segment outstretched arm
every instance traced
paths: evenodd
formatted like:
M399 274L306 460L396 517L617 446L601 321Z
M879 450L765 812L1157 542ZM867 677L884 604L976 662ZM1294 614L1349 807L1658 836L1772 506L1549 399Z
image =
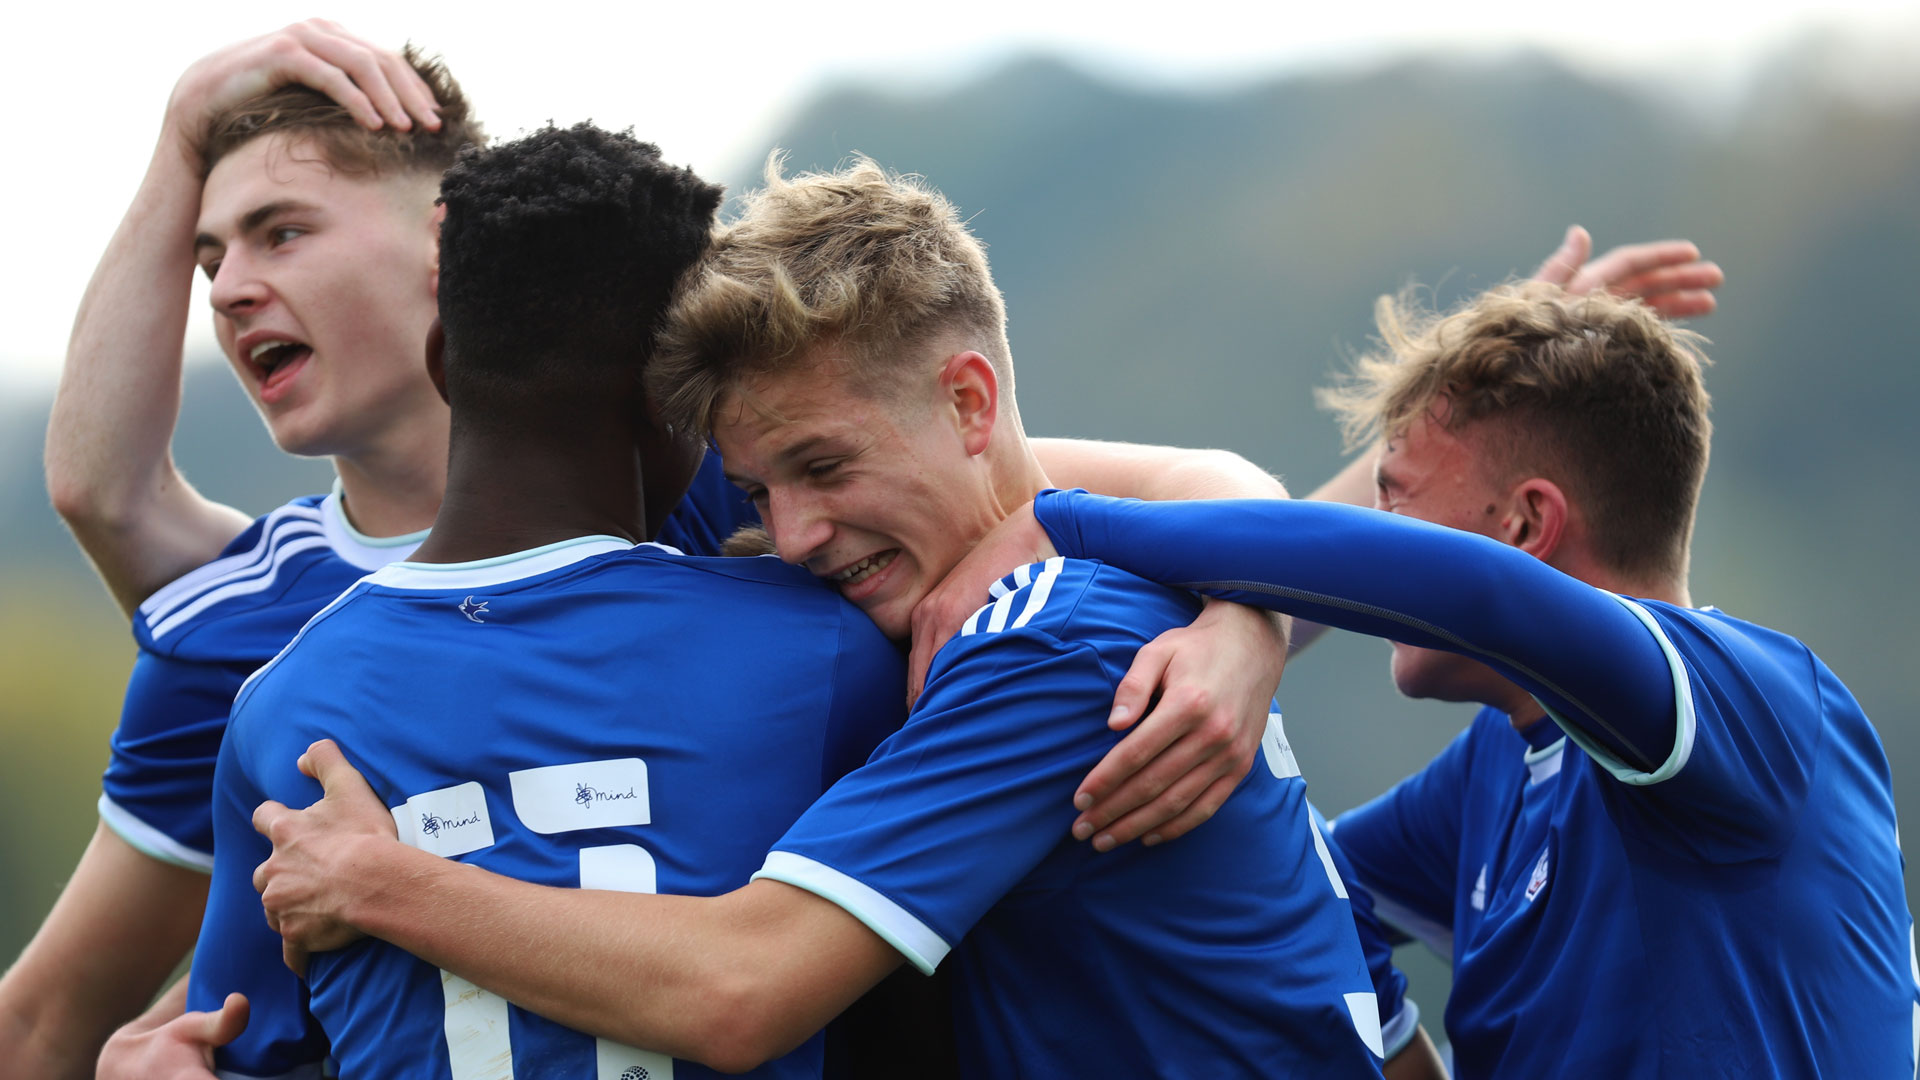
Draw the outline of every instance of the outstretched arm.
M534 1012L581 1031L732 1071L749 1069L800 1044L899 964L903 955L837 904L782 882L762 880L715 898L550 888L507 878L398 843L389 811L332 742L323 740L302 756L300 768L320 781L327 795L300 812L269 801L255 813L255 827L274 842L274 853L254 875L271 924L288 939L288 963L304 966L307 951L341 946L361 932L376 936Z
M1036 520L1062 554L1099 558L1151 580L1286 611L1330 625L1414 645L1467 655L1488 664L1634 767L1653 773L1673 748L1678 717L1675 673L1650 624L1624 600L1556 571L1525 552L1473 534L1364 509L1307 502L1228 501L1180 504L1136 503L1071 492L1047 492L1033 503Z
M368 127L438 125L430 90L396 54L375 49L330 22L313 20L212 53L188 69L174 89L148 171L82 298L48 428L45 457L49 496L119 605L129 614L155 589L215 555L248 524L246 514L204 498L180 475L169 454L180 403L182 351L195 264L193 246L204 168L202 146L208 121L223 108L289 83L302 83L334 96Z

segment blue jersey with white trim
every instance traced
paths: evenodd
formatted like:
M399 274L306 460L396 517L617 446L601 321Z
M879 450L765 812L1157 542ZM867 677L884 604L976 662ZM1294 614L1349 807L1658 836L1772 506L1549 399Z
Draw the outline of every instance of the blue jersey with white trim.
M1380 1017L1345 893L1305 801L1305 785L1274 716L1264 759L1209 823L1175 844L1098 854L1069 836L1076 785L1118 739L1105 723L1117 684L1139 648L1162 631L1189 624L1197 609L1195 599L1096 563L1057 560L1019 570L996 586L997 597L938 653L909 722L863 766L837 784L775 845L759 875L815 892L848 910L926 972L954 953L956 1024L963 1076L1377 1076Z
M1136 572L1412 644L1447 649L1485 661L1530 691L1551 716L1516 733L1506 715L1489 708L1428 767L1339 821L1338 840L1385 917L1453 956L1455 971L1447 1021L1458 1076L1913 1076L1920 1030L1914 959L1888 765L1875 731L1844 684L1799 640L1716 612L1619 597L1552 570L1523 552L1479 537L1356 508L1294 503L1133 504L1057 492L1036 502L1036 515L1061 550L1107 557Z
M205 871L211 867L213 842L209 800L220 742L232 701L245 679L280 651L309 618L365 574L411 554L426 533L374 540L357 532L346 519L338 493L300 497L257 520L212 561L159 590L141 605L132 623L137 653L98 806L103 820L130 844L154 857ZM718 554L719 544L741 524L754 520L751 504L721 473L718 456L709 454L685 498L661 531L660 541L695 554Z
M695 559L662 547L591 537L498 560L456 565L394 564L369 576L324 610L239 695L222 749L215 798L218 859L202 939L191 979L191 1007L216 1006L229 991L247 992L254 1009L246 1034L219 1054L222 1069L245 1076L274 1076L320 1061L328 1042L344 1076L461 1079L516 1076L695 1077L715 1075L703 1067L586 1036L524 1011L376 940L312 957L309 1024L299 983L280 964L278 939L265 925L249 876L272 849L249 825L253 808L265 798L303 807L321 794L294 762L314 739L333 738L391 808L402 839L429 851L537 884L712 896L743 886L771 844L834 779L856 766L901 719L904 684L898 652L863 615L805 572L772 559ZM822 1040L818 1037L753 1076L818 1077Z
M1396 940L1404 941L1406 936L1392 934L1377 914L1374 898L1360 881L1335 836L1334 829L1317 808L1309 804L1309 810L1347 893L1359 941L1376 997L1380 1017L1382 1056L1390 1061L1411 1042L1420 1024L1420 1011L1416 1002L1406 995L1408 984L1405 975L1393 963L1393 950Z

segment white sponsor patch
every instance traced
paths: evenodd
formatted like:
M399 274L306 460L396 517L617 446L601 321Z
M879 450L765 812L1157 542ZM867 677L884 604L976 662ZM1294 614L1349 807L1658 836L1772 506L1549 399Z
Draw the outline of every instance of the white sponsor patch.
M621 758L543 767L509 773L514 812L528 828L545 835L575 830L648 824L651 820L647 768L640 758Z
M408 844L444 857L456 856L490 846L495 842L482 785L470 782L413 796L400 806L391 809L400 839Z
M645 893L657 893L657 874L655 861L649 852L639 846L630 844L581 848L579 852L580 887L584 889Z
M1275 712L1269 714L1266 728L1261 741L1262 752L1269 769L1276 778L1283 779L1301 776L1301 771L1284 733L1281 713Z

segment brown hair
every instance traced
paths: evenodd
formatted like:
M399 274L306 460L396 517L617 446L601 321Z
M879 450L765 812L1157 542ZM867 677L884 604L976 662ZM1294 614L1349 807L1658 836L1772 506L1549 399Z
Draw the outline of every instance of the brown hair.
M1549 478L1578 500L1591 521L1597 556L1620 572L1669 578L1684 574L1695 506L1707 466L1710 432L1701 335L1674 327L1643 304L1601 292L1571 297L1552 285L1525 281L1498 286L1448 313L1426 311L1408 295L1379 298L1375 313L1381 351L1362 355L1343 384L1320 392L1320 401L1340 415L1350 447L1379 436L1396 437L1416 418L1431 414L1450 432L1472 425L1497 436L1489 474L1511 480L1525 475Z
M485 145L485 135L459 85L440 58L424 56L416 46L407 45L401 55L426 82L439 106L440 129L434 132L418 124L408 132L389 127L367 130L348 110L320 91L293 83L239 103L217 114L208 126L203 154L204 168L209 172L220 159L259 137L276 134L313 139L329 165L346 172L382 175L416 172L437 177L451 165L463 145Z
M707 430L720 397L745 378L786 369L819 345L834 344L858 384L879 395L900 383L893 373L922 359L916 348L932 335L954 333L989 359L1001 381L1003 401L1012 402L1013 381L1002 296L992 281L984 250L947 199L918 178L890 173L863 156L841 171L782 177L779 152L768 158L764 187L748 197L741 220L719 234L707 259L687 280L669 318L651 373L655 400L672 422Z

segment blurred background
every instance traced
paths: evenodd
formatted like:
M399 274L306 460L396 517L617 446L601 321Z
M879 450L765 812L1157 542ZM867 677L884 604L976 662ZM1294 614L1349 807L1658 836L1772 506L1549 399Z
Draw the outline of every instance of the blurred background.
M929 179L968 213L1007 296L1024 415L1033 433L1232 447L1308 492L1343 461L1336 430L1311 397L1367 339L1372 298L1413 283L1444 304L1535 266L1574 221L1591 228L1599 251L1629 240L1688 236L1729 273L1719 313L1693 324L1713 340L1716 441L1694 552L1694 598L1806 639L1854 690L1882 731L1910 836L1920 809L1920 689L1903 672L1920 652L1912 611L1920 465L1909 431L1920 386L1920 83L1920 12L1889 3L1747 4L1738 24L1680 5L1625 2L1604 10L1462 13L1422 5L1345 5L1315 14L1190 3L1151 22L1118 19L1107 6L983 3L952 11L822 13L815 5L728 5L723 15L638 9L632 14L490 6L344 5L326 13L382 44L411 39L443 53L497 136L552 120L627 125L736 191L752 186L769 147L788 148L792 167L831 167L856 151ZM0 275L0 833L0 961L28 940L84 845L132 648L122 621L46 505L39 452L66 332L86 278L138 182L170 86L186 64L209 50L311 13L213 3L130 16L103 39L84 11L40 9L23 17L36 52L0 76L14 134L1 178L11 255ZM1384 644L1334 635L1292 665L1282 691L1290 735L1320 805L1331 814L1366 799L1424 762L1467 722L1471 710L1398 700L1387 681ZM200 490L255 514L329 483L328 466L276 452L195 317L176 460ZM1401 952L1436 1038L1448 983L1446 968L1414 946Z

